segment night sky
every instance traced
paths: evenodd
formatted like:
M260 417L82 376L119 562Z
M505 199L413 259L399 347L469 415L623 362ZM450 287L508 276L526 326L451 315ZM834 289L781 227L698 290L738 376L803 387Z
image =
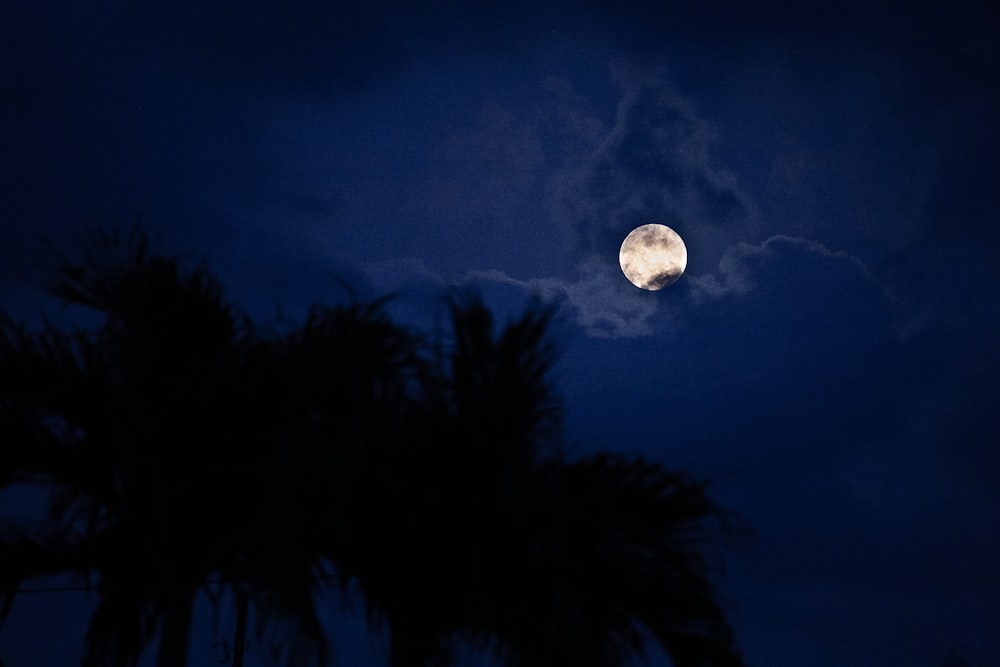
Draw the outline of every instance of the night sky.
M242 2L8 2L0 3L0 304L18 319L35 320L41 307L57 323L87 318L40 294L55 256L88 229L142 222L163 251L204 259L255 318L302 317L309 303L345 300L345 280L363 299L398 292L389 309L400 319L430 329L442 316L441 296L449 285L475 284L503 321L535 294L562 300L556 380L566 402L566 438L574 450L637 453L710 480L712 496L747 520L755 535L728 548L722 594L751 667L991 666L1000 664L1000 305L1000 76L998 19L989 3L954 1L919 10L913 3L847 2L738 4L631 2L400 3ZM0 635L0 656L6 667L71 663L79 654L86 600L81 592L20 597ZM688 246L687 272L659 293L635 289L618 269L618 246L632 227L653 222L674 227ZM195 632L192 665L218 664L215 657Z

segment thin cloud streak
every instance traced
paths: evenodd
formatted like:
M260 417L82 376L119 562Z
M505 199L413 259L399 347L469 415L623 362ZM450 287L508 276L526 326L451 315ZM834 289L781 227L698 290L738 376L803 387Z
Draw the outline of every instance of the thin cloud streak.
M759 244L739 242L727 249L718 264L719 275L708 273L687 279L691 286L691 295L696 303L720 299L732 295L739 296L747 294L757 286L757 280L754 275L754 266L760 262L772 257L778 252L785 249L808 255L831 259L851 265L865 279L874 282L874 278L865 264L858 258L844 251L835 251L816 241L800 237L776 234Z
M622 273L611 271L600 259L592 258L580 264L583 277L576 281L569 281L556 278L543 278L527 280L518 280L499 270L474 270L467 273L466 280L489 282L496 284L514 286L528 293L548 299L564 299L573 310L576 322L583 330L586 335L595 338L636 338L653 335L654 329L651 320L658 310L655 295L643 292L627 283Z

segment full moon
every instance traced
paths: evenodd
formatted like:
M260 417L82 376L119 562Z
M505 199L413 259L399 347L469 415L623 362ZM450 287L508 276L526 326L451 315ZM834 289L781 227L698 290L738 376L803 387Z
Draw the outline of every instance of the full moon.
M627 235L620 248L619 258L622 271L631 283L640 288L652 291L659 290L672 284L678 280L685 270L687 261L687 253L685 245L680 236L670 227L660 224L646 224L636 228Z

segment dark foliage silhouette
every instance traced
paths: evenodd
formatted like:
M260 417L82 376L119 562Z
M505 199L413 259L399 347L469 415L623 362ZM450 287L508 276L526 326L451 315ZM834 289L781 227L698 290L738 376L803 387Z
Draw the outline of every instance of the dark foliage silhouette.
M84 247L82 263L65 263L53 291L67 301L99 311L105 319L95 330L66 333L50 325L33 332L5 318L0 323L0 483L37 482L50 490L48 521L28 525L0 522L0 592L6 613L20 584L31 577L67 573L94 580L99 601L87 634L85 664L131 666L155 639L161 667L185 665L195 597L207 586L227 588L250 600L259 621L257 633L278 640L281 658L293 664L326 664L328 652L316 600L323 585L361 592L373 622L384 624L392 667L446 665L461 642L489 650L509 665L620 665L642 651L648 637L659 643L679 667L742 665L711 582L713 550L726 531L726 515L708 499L704 485L649 461L602 455L572 459L560 447L560 402L549 378L556 351L547 335L556 307L536 302L502 328L475 293L457 293L450 301L451 341L429 341L391 320L382 301L313 308L304 322L284 332L264 333L224 299L221 287L208 270L152 253L141 230L128 233L100 235Z
M5 570L5 577L71 572L96 575L100 601L87 634L87 664L130 665L160 627L160 665L184 664L194 596L199 585L215 570L222 555L217 531L232 515L233 503L217 481L232 478L231 464L240 458L240 434L229 431L227 423L237 423L232 367L241 336L238 321L221 297L220 287L206 270L182 271L177 261L149 255L144 236L135 232L130 237L102 236L89 247L85 264L65 267L53 291L68 301L93 308L106 316L98 331L68 336L48 327L38 335L7 327L2 340L3 408L9 420L32 424L30 437L4 440L22 467L13 473L42 479L51 485L51 515L49 525L33 528L35 538L20 540L33 548Z

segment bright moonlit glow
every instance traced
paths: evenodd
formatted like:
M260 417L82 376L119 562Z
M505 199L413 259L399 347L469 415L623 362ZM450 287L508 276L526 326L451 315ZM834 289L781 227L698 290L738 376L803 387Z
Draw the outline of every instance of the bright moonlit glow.
M626 236L621 246L619 257L621 268L628 280L638 287L652 291L658 290L670 285L678 280L686 268L687 254L685 244L679 235L670 227L660 224L647 224L636 228Z

